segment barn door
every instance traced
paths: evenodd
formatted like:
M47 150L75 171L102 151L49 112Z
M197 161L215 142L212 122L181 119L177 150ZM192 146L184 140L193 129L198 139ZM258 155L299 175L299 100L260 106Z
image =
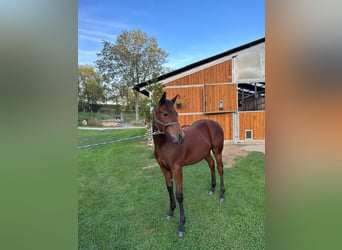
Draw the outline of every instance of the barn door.
M204 86L205 98L205 112L208 113L212 113L227 112L236 111L236 84L208 84Z

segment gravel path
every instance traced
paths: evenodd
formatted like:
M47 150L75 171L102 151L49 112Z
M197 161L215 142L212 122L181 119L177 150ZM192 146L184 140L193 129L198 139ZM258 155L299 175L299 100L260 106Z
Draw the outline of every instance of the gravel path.
M249 152L253 152L253 151L265 153L265 143L263 142L239 143L235 144L230 142L225 142L223 152L223 160L225 167L229 167L228 168L232 166L235 158L239 156L244 156L248 155Z

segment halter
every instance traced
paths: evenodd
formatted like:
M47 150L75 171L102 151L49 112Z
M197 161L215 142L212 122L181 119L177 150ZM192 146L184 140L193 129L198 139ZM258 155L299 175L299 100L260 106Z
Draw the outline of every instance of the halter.
M179 125L179 122L177 121L167 122L163 122L158 119L156 115L156 113L157 112L153 111L153 117L154 119L152 120L162 125L163 127L162 131L158 130L160 129L158 128L159 129L151 134L154 135L162 134L166 135L166 131L165 133L166 127L174 125Z

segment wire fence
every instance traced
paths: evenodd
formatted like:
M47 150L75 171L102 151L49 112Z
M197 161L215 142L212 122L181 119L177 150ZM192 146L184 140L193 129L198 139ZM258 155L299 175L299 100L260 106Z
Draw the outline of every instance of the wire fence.
M119 139L110 141L102 142L91 144L84 145L78 146L78 149L82 149L94 147L98 146L111 144L120 142L130 140L142 138L148 137L150 134L151 133L147 133L143 135L142 135Z

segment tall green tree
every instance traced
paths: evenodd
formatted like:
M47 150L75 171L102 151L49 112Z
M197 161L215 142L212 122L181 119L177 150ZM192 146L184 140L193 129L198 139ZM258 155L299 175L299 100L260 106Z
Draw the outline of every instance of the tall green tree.
M78 105L91 112L91 106L99 103L100 102L105 102L104 88L101 83L101 77L99 73L95 71L92 66L84 65L79 65L78 70Z
M129 92L135 84L151 79L153 75L159 75L165 72L163 65L167 59L168 53L159 47L156 38L150 37L144 32L137 30L130 31L124 30L117 38L115 44L108 41L103 41L103 47L100 53L97 54L98 59L95 63L104 80L112 89L112 98L123 104L129 101ZM134 90L134 103L137 123L139 120L139 112L140 96L138 92Z

